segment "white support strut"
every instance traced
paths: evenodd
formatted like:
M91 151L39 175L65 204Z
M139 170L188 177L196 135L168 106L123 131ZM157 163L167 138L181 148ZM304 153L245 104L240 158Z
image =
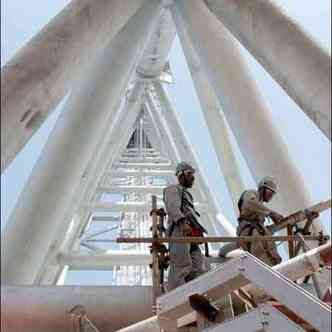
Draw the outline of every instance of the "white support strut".
M282 10L275 0L253 0L249 1L237 0L204 0L207 5L216 16L238 39L242 44L261 64L300 107L303 111L321 130L330 141L331 139L331 58L327 51L320 46L310 35Z
M14 56L1 69L1 174L9 164L55 108L71 88L73 84L79 80L82 75L86 75L86 70L100 53L142 5L147 0L111 0L107 1L73 0Z
M72 95L63 114L49 138L43 153L30 178L22 194L4 234L1 244L2 283L7 284L20 284L33 283L34 279L40 268L51 241L71 199L84 174L85 168L96 148L98 142L100 130L108 125L106 118L112 121L116 100L123 91L128 83L131 72L148 38L160 10L160 4L149 2L136 13L122 31L116 37L91 70L91 72ZM52 189L52 194L44 195ZM16 264L10 263L16 260Z

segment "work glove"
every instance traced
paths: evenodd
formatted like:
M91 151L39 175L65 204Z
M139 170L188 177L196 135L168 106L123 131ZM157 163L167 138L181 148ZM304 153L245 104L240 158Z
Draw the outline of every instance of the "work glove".
M318 218L319 216L319 212L307 210L307 209L303 212L305 212L306 217L308 220L312 220Z
M281 222L284 218L281 214L277 213L278 212L271 211L271 214L270 212L269 216L274 222L275 223L277 224Z
M183 235L186 236L190 237L192 234L192 227L187 223L185 223L183 230Z

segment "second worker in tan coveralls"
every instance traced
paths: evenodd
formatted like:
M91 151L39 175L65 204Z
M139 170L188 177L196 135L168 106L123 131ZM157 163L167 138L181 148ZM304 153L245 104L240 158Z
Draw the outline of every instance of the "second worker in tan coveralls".
M239 207L240 215L238 219L239 223L237 230L237 236L271 236L272 234L268 228L264 225L266 218L271 218L274 223L280 222L283 218L283 216L267 207L263 204L270 202L277 191L277 186L275 180L270 177L265 177L260 182L257 190L248 190L243 193L238 203ZM269 241L256 241L252 242L246 241L240 241L240 246L244 249L271 266L279 264L282 260L277 250L275 242Z

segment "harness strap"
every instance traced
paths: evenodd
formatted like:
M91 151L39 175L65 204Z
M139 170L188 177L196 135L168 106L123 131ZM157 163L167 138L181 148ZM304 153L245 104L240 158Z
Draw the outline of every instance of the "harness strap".
M247 229L249 228L249 232L248 236L252 236L253 235L253 231L256 229L260 234L264 236L265 234L265 229L258 223L249 223L243 227L239 233L239 236L241 236L242 232ZM251 252L251 247L252 243L249 241L248 245L247 243L248 251L249 252Z

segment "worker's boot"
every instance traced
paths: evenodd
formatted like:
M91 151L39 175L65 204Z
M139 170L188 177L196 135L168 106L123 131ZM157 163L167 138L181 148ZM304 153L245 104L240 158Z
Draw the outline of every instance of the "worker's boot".
M199 313L206 319L211 322L214 322L219 312L219 310L209 302L209 301L205 296L198 294L194 294L189 297L189 302L192 308Z

